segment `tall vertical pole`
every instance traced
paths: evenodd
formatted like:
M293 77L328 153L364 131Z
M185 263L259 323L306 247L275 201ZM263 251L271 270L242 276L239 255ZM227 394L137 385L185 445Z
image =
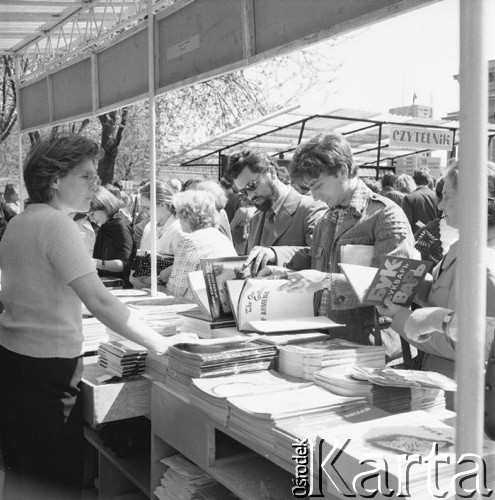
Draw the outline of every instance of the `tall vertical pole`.
M487 243L487 171L488 67L486 44L486 36L488 32L487 0L459 1L460 7L460 134L461 140L459 148L459 204L458 208L460 225L459 256L458 261L456 310L459 315L459 339L457 345L457 356L456 375L458 386L456 406L457 414L456 437L456 449L458 457L464 453L472 453L482 457L484 410L484 376L486 309L486 275L485 250ZM482 498L478 494L470 498Z
M20 90L21 68L20 56L16 54L15 59L15 76L16 98L16 102L18 141L18 158L19 180L19 201L21 211L24 207L24 196L23 173L23 163L22 140L22 129L20 109Z
M150 149L149 153L150 169L150 194L151 216L150 224L151 234L151 292L152 296L157 296L157 274L156 257L157 253L156 210L156 167L155 134L156 126L155 103L155 27L153 11L153 0L148 0L148 43L149 95L148 99L149 109L149 119Z

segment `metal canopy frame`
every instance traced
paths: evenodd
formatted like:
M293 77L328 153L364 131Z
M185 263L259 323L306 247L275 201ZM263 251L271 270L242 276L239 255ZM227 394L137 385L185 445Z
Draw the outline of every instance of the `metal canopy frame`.
M357 110L338 109L322 114L307 114L297 104L237 128L190 148L167 160L167 164L186 166L212 166L217 165L220 173L222 162L222 155L228 155L243 147L260 150L273 157L283 158L294 151L299 143L319 133L330 131L338 132L346 136L351 145L357 165L362 168L373 168L374 172L364 175L378 175L380 169L394 168L394 160L431 151L432 149L391 148L389 142L391 125L402 125L420 128L447 130L454 133L454 148L459 142L459 123L455 121L436 120L397 115L380 114ZM495 135L495 126L489 126L488 141Z

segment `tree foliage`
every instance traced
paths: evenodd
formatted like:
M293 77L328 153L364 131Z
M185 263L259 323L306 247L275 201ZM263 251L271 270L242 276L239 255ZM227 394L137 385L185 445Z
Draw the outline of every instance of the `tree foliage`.
M14 61L13 56L3 55L0 58L0 144L9 136L16 122L17 117L16 110L16 104L17 100L15 80Z

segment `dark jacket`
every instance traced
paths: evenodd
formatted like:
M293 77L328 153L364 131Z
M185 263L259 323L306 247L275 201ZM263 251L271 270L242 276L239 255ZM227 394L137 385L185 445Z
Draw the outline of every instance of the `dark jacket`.
M402 203L402 207L410 223L413 233L433 220L441 217L441 211L438 210L438 199L435 192L427 186L420 186L413 192L405 196Z
M402 206L402 202L405 196L405 194L397 190L390 186L387 186L380 191L380 195L392 200L393 201L400 206Z
M124 264L124 268L121 273L99 270L98 273L101 276L115 276L124 280L126 288L132 287L129 281L130 264L135 252L135 248L130 221L121 213L119 212L102 225L99 230L95 242L93 254L93 259L112 260L116 259L122 260Z
M273 249L277 257L277 265L290 267L297 270L309 267L308 251L312 241L313 230L317 221L321 218L328 208L326 204L315 200L311 197L301 195L291 187L289 192L274 220L274 229L266 245ZM256 212L250 222L250 231L247 243L246 253L250 252L253 247L260 244L265 217L265 212Z

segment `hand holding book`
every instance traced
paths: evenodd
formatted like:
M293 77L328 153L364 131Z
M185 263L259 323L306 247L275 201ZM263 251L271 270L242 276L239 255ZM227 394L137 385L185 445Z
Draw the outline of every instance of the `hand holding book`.
M251 251L247 257L245 262L243 268L246 269L250 267L252 276L255 276L266 266L271 263L276 263L276 255L273 249L269 247L255 246Z

